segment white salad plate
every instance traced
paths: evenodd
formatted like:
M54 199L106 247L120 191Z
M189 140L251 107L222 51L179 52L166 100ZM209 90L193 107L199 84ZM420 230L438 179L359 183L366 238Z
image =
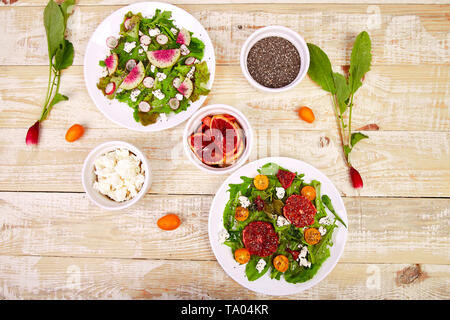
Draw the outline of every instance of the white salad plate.
M330 257L326 260L313 278L305 282L294 284L286 282L282 276L280 280L270 279L270 272L268 272L260 278L254 281L249 281L246 276L245 271L245 265L241 265L235 261L231 248L220 242L219 233L224 230L223 223L223 213L226 205L229 199L229 184L239 184L243 182L240 178L242 176L253 177L258 174L257 170L267 163L272 162L290 171L304 174L304 181L318 180L321 184L321 195L325 194L329 196L337 213L348 226L348 221L345 207L342 199L338 191L329 178L327 178L324 174L314 167L302 161L290 158L282 157L272 157L257 160L239 168L226 179L217 192L214 198L210 209L208 225L209 238L212 249L219 263L227 274L234 280L246 288L259 293L270 295L289 295L298 293L304 290L308 289L322 281L333 269L342 255L347 237L347 229L337 221L338 226L334 231L332 238L333 245L330 249ZM332 215L327 208L328 216Z
M210 79L206 87L211 88L214 80L215 70L215 57L213 45L204 27L190 14L184 10L175 6L166 3L156 2L141 2L135 4L129 5L117 10L107 17L97 28L92 35L87 46L84 59L84 74L86 86L90 96L99 110L109 119L120 126L133 130L146 132L159 131L174 127L188 119L206 100L207 96L201 96L200 99L190 105L187 110L176 114L173 113L167 116L166 120L159 119L156 123L145 126L135 121L133 117L133 109L126 104L115 100L110 100L105 97L101 91L97 88L97 84L101 76L103 69L99 64L99 61L104 60L110 51L106 45L106 39L110 36L119 37L120 26L126 13L130 11L136 14L139 13L146 17L152 17L155 13L156 9L163 11L171 11L174 24L179 28L183 27L194 33L193 36L201 40L205 45L204 57L202 61L206 61L210 74Z

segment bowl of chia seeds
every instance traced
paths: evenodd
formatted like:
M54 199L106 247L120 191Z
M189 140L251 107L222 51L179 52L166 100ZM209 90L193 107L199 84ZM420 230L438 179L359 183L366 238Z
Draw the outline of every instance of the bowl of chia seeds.
M247 80L256 88L262 91L271 92L279 92L288 90L295 86L304 78L308 71L310 59L309 52L307 45L303 38L296 32L288 28L281 26L269 26L257 30L246 40L241 50L240 57L240 62L242 71Z

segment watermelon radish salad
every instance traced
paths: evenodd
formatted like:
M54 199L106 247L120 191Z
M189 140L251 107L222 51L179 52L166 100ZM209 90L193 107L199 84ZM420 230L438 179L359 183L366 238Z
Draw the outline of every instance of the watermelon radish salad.
M107 98L127 103L134 111L133 115L135 120L145 126L154 123L159 119L163 121L167 119L167 115L181 112L187 109L191 103L197 101L201 96L209 94L209 89L206 88L210 75L206 62L202 62L205 45L200 39L194 37L192 32L182 27L177 27L171 17L171 11L156 10L155 15L150 18L145 18L141 13L135 14L128 11L120 27L120 37L109 36L106 40L106 45L110 50L109 55L99 63L104 69L104 73L98 82L97 86Z
M231 248L235 260L240 264L246 264L245 271L248 281L254 281L269 272L272 279L279 280L283 277L288 283L299 283L311 280L330 255L330 249L333 245L332 238L333 233L341 222L346 228L345 223L335 211L329 197L320 193L321 182L314 180L308 183L303 180L304 175L292 172L281 167L274 163L267 163L258 170L258 174L254 178L242 176L242 183L229 185L230 198L226 205L223 215L223 224L224 228L219 235L219 241ZM331 215L327 213L326 208L330 211Z

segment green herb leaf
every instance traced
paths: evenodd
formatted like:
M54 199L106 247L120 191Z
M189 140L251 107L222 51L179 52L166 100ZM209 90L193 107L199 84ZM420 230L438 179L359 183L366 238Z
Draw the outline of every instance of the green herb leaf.
M322 198L322 203L327 207L329 211L331 211L338 221L341 222L347 229L347 225L345 223L336 212L332 204L331 200L327 195L323 195Z
M308 47L310 55L310 63L308 71L308 74L312 80L322 87L324 90L329 92L333 94L336 93L336 89L334 81L333 74L330 61L328 57L325 52L321 50L318 46L308 43Z
M349 84L352 94L356 92L357 90L362 84L361 80L364 76L370 69L371 61L372 57L371 52L371 41L369 36L367 32L363 31L358 35L356 39L352 50L350 66L349 73Z
M64 40L65 26L64 20L64 16L59 6L52 0L50 0L46 7L44 11L44 24L46 32L48 45L48 49L49 57L52 58Z
M359 132L354 132L356 133L352 133L351 138L351 145L353 148L355 144L360 141L360 140L369 138L368 136L363 134Z
M67 40L64 40L63 45L60 46L56 52L55 57L54 66L56 71L62 70L67 68L73 64L74 54L74 48L72 43Z
M349 153L351 152L352 148L347 145L344 145L343 148L345 156L348 158Z
M348 99L350 95L350 89L348 85L347 80L344 76L338 73L333 73L333 76L336 89L336 96L339 106L339 110L341 115L345 112L347 108L347 104L346 102Z

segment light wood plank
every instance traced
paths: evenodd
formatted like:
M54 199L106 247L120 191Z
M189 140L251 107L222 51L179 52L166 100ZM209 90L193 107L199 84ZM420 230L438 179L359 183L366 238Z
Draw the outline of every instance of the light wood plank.
M352 119L354 130L370 123L376 123L381 130L444 131L450 131L450 66L444 65L434 66L374 66L367 76L355 99L356 106ZM307 77L295 88L282 94L275 95L256 91L246 80L238 66L218 66L212 90L205 104L224 103L234 106L242 110L253 124L259 129L278 127L286 129L317 130L326 130L336 126L330 96ZM47 88L47 68L43 66L0 66L0 72L3 76L0 81L0 127L19 128L28 128L41 114L41 104ZM89 128L115 128L116 126L102 115L94 105L87 92L84 81L83 68L75 65L63 74L60 92L69 96L69 101L58 104L52 111L49 121L45 122L45 127L65 129L74 121L88 121ZM316 115L316 120L312 125L299 120L296 111L300 105L309 105Z
M420 266L420 276L410 283L404 284L398 282L398 278L409 265L367 264L338 264L332 272L321 283L310 289L295 295L279 297L257 294L242 287L226 275L217 262L209 261L187 261L145 260L42 257L20 257L0 256L0 298L11 299L191 299L272 299L449 299L450 266L428 264ZM113 273L115 281L110 281Z
M212 200L211 196L147 196L134 207L118 212L108 212L98 208L88 200L85 194L37 193L4 193L0 194L0 253L6 255L63 256L166 259L201 260L216 260L210 248L207 226L210 207ZM349 235L341 263L417 263L450 264L449 236L450 232L449 217L450 199L404 199L344 198L349 220ZM183 222L177 230L171 232L161 231L155 222L166 213L177 213Z
M254 144L249 161L270 156L283 156L295 158L311 163L330 178L343 195L429 197L448 197L450 193L450 132L402 132L388 131L370 132L370 138L360 142L352 154L352 163L360 172L365 182L364 188L356 190L351 187L347 170L342 157L336 130L318 131L288 130L274 128L270 130L255 130ZM140 147L150 160L153 171L153 183L150 193L186 194L193 192L200 194L214 194L226 176L214 176L200 171L187 158L184 153L181 139L183 131L183 127L177 127L159 134L144 134L124 129L88 129L83 138L70 145L64 139L65 130L44 128L41 132L40 146L33 148L25 145L24 141L26 129L0 128L0 153L4 156L0 165L0 190L9 191L83 191L81 183L81 170L83 162L90 150L100 143L114 139L128 141ZM328 145L320 145L325 136L331 140ZM195 192L191 187L195 184Z
M448 17L450 6L412 5L408 6L396 5L370 6L364 5L339 5L303 4L296 5L262 4L256 6L252 4L240 5L181 5L203 24L212 39L219 64L238 64L240 49L244 41L255 29L268 25L284 25L300 33L308 42L312 42L322 47L330 57L334 65L348 64L354 38L361 30L369 30L373 41L373 64L446 64L450 63L449 38L449 23ZM42 19L36 18L42 16L42 7L31 7L1 6L0 11L0 20L5 22L0 26L0 33L4 35L0 65L46 65L48 61L45 34ZM69 21L68 30L70 39L75 45L75 64L82 64L85 48L90 37L98 24L120 6L78 6Z

